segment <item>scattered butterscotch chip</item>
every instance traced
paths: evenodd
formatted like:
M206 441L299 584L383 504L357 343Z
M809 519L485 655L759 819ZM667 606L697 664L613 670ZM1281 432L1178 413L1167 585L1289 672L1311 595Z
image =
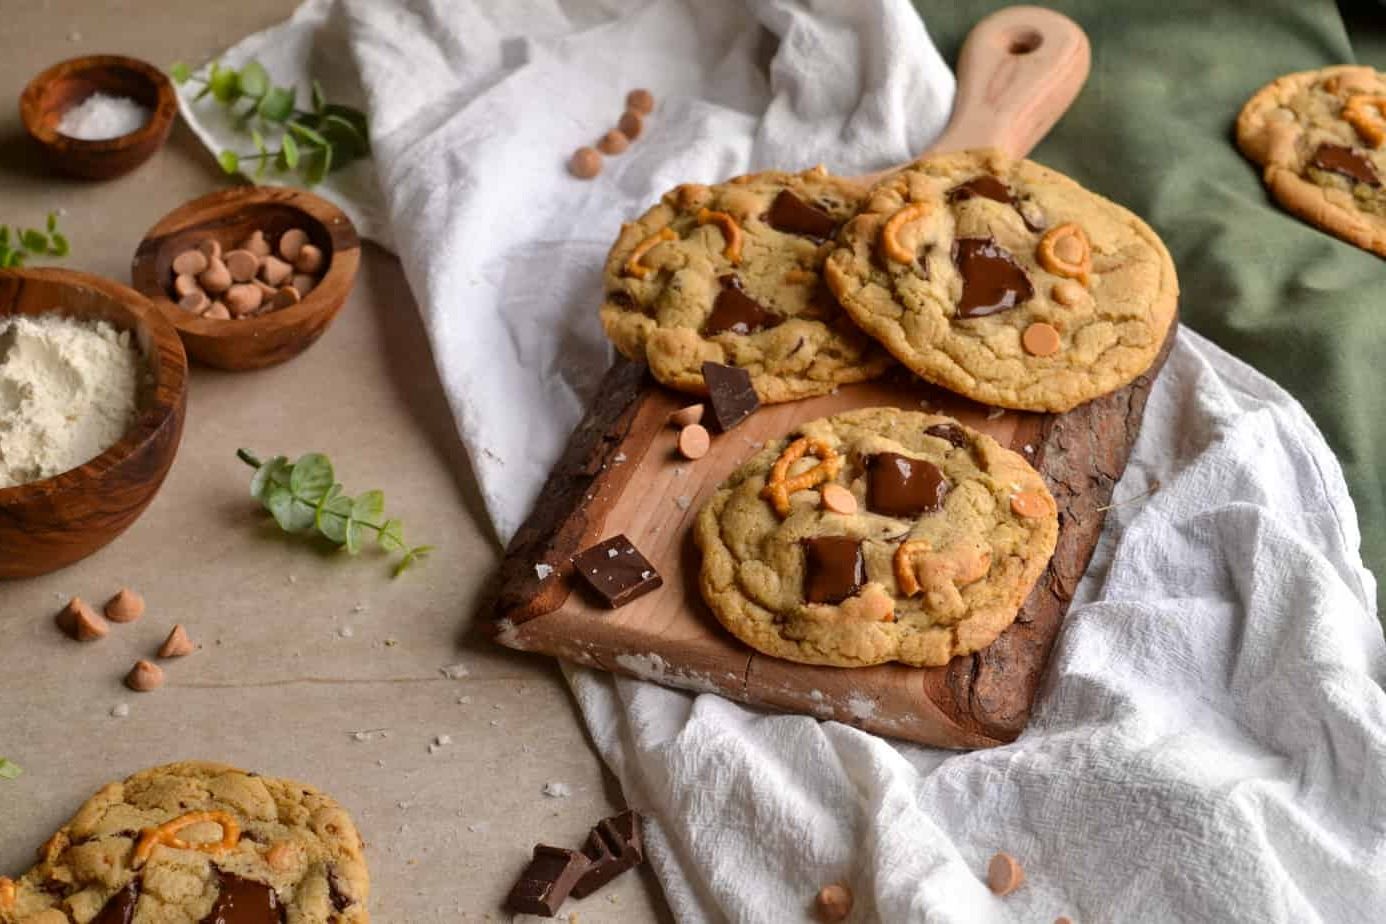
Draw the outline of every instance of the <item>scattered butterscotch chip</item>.
M197 278L189 274L179 274L174 281L174 290L177 295L182 297L203 291L198 282Z
M822 505L827 510L844 515L854 515L858 509L858 504L855 497L849 489L837 483L828 483L823 486L820 493Z
M232 316L229 310L225 304L219 300L213 302L203 315L204 318L219 320L230 320Z
M147 660L142 659L137 661L127 674L124 681L127 687L137 692L150 692L162 686L164 682L164 672L159 666Z
M172 262L172 270L177 275L197 276L208 267L208 257L200 251L195 249L191 249L179 254Z
M1017 860L1004 852L998 852L990 861L987 873L987 884L991 891L1000 896L1004 896L1013 892L1023 884L1025 877L1024 871Z
M105 607L106 618L113 622L120 623L130 623L139 619L145 611L145 602L140 594L128 588L123 588L108 601Z
M281 235L278 248L280 257L291 263L297 260L301 250L309 241L307 233L300 229L295 228L286 231Z
M197 280L204 290L212 294L219 294L226 291L231 285L233 281L229 270L220 258L212 258L209 262L208 268L198 275Z
M671 413L668 418L671 425L680 428L701 422L705 411L705 406L701 403L681 408Z
M291 264L272 255L263 259L260 271L261 278L268 284L277 287L283 284L293 274L293 268Z
M696 460L706 455L710 448L710 436L706 428L696 423L683 427L678 436L677 443L679 452L686 458L690 460Z
M653 110L655 103L652 93L648 89L639 88L629 92L626 98L626 103L628 108L643 115L648 114Z
M181 297L178 304L181 309L195 315L200 315L204 313L210 304L208 297L202 291L198 290L190 293Z
M1061 338L1059 332L1052 325L1042 322L1036 322L1029 325L1022 334L1022 344L1025 350L1035 356L1043 357L1052 355L1059 351L1061 344Z
M1037 492L1021 492L1011 496L1010 504L1012 511L1019 516L1030 518L1034 518L1047 515L1050 510L1050 502L1045 496Z
M823 887L816 896L815 905L818 920L825 922L841 922L849 916L853 905L853 895L849 888L842 884L832 884Z
M59 628L67 635L77 641L91 641L103 638L110 632L106 621L100 616L86 603L79 598L73 597L59 613L56 620Z
M238 249L246 250L261 258L268 256L271 252L271 248L262 231L257 230L241 243Z
M247 283L238 283L230 288L226 293L223 300L230 311L235 317L243 317L253 313L260 308L263 298L261 290L254 285Z
M294 271L299 274L317 273L322 267L324 263L324 255L321 249L311 244L305 244L300 250L298 256L293 262Z
M245 283L254 278L259 268L260 258L250 251L238 249L227 253L224 258L224 262L234 282Z
M611 155L618 155L628 149L631 141L624 133L616 129L607 132L597 143L597 148L602 154Z
M628 110L622 114L618 122L617 128L632 141L637 140L643 130L643 118L640 113L632 110Z
M164 642L160 647L157 653L160 658L174 658L183 657L192 653L196 647L191 640L182 624L176 624L173 628Z
M591 179L599 174L602 166L600 153L592 147L580 147L574 152L569 161L568 166L569 172L574 176L581 179Z

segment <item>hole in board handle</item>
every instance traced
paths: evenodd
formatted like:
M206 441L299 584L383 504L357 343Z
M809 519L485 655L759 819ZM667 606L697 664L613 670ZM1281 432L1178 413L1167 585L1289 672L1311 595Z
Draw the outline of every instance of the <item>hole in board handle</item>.
M1043 45L1043 37L1038 31L1031 29L1023 29L1012 35L1008 45L1008 52L1013 55L1020 56L1030 54Z

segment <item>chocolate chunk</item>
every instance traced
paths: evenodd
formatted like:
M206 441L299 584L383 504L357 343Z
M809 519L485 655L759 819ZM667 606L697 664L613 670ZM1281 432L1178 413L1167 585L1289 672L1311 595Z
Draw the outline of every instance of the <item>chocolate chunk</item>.
M602 820L589 834L582 852L591 863L570 892L575 898L583 898L600 888L622 873L644 861L641 815L633 810Z
M571 558L577 573L603 600L610 608L617 608L662 586L663 580L651 564L633 545L624 534L620 534L604 541Z
M705 361L702 366L702 371L708 391L712 422L718 431L726 432L741 422L759 407L759 399L751 383L750 374L744 369Z
M713 309L703 328L703 334L710 336L729 331L737 334L744 335L778 324L781 319L766 310L745 292L740 279L734 274L726 274L719 278L722 288L714 300Z
M962 294L957 307L958 317L964 319L986 316L1015 307L1033 296L1033 287L1024 270L1007 251L990 238L962 238L955 241L953 258L963 281Z
M219 892L210 912L202 919L201 924L281 924L285 919L285 911L272 887L264 883L247 879L218 869Z
M952 188L947 194L947 200L951 203L977 197L989 199L1007 205L1015 206L1015 199L1006 184L993 175L982 174Z
M532 859L512 888L505 905L512 911L552 917L569 895L578 880L590 865L588 859L581 853L569 849L540 844L535 846Z
M131 924L140 892L140 881L135 879L113 895L91 921L90 924Z
M867 507L873 511L888 516L910 517L938 511L951 486L937 466L926 460L910 458L893 452L882 452L869 457L867 461Z
M1351 148L1327 143L1320 143L1312 158L1311 164L1319 169L1336 173L1356 182L1363 183L1373 187L1379 187L1381 182L1376 173L1373 164L1366 158Z
M764 217L769 225L779 231L807 236L821 242L833 236L837 228L837 223L831 215L815 206L805 202L786 188L779 193Z
M810 603L838 604L857 593L866 580L865 564L859 539L840 536L803 539L806 556L805 577L805 599Z
M964 430L957 424L945 423L932 425L925 430L925 434L945 440L957 448L963 448L967 446L969 441Z
M341 912L355 904L355 900L343 892L335 867L329 866L328 871L329 897L334 910Z

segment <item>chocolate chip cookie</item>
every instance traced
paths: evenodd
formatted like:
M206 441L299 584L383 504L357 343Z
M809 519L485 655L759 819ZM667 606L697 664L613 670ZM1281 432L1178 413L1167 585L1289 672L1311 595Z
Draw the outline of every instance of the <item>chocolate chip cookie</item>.
M232 924L366 924L369 886L361 840L350 817L335 801L311 787L211 763L189 762L153 768L102 788L40 849L38 863L16 881L0 877L0 924Z
M844 226L824 269L825 278L852 319L920 377L981 402L1015 409L1061 412L1127 384L1151 366L1176 315L1178 286L1172 258L1155 233L1139 217L1031 160L1014 160L997 151L980 150L931 157L885 179L872 190L861 212Z
M762 403L776 403L827 393L840 384L875 378L891 365L890 358L852 324L822 282L820 270L839 225L857 211L861 189L818 168L797 174L769 172L743 176L718 185L681 185L636 221L625 224L607 259L601 320L607 334L624 356L647 363L657 380L673 388L696 394L706 393L701 369L705 361L747 369Z
M848 667L866 666L893 660L920 666L938 665L989 645L1010 624L1053 553L1058 533L1056 505L1039 474L1019 455L950 418L890 408L870 408L812 421L753 457L733 473L699 513L694 535L703 555L699 586L722 625L757 651L794 661Z
M1281 206L1308 222L1359 247L1386 257L1386 190L1381 186L1386 167L1386 77L1367 66L1339 66L1287 75L1260 89L1243 107L1236 122L1236 140L1244 155L1263 168L1263 180Z

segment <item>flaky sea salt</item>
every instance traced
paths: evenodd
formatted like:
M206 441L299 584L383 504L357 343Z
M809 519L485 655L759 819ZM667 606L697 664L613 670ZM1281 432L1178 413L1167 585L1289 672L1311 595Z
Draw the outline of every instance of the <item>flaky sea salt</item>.
M113 139L132 133L146 124L150 117L150 110L131 98L95 92L63 113L58 125L58 133L79 140L97 141Z

